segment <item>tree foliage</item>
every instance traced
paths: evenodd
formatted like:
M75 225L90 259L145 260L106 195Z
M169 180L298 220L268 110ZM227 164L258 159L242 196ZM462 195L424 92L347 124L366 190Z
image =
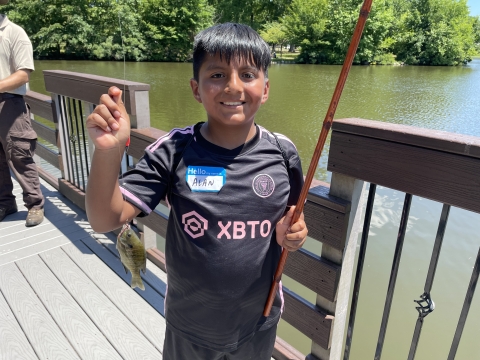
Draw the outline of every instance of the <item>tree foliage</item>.
M310 62L314 63L318 61L313 61L317 56L317 52L321 47L324 41L322 38L324 32L326 20L326 13L328 4L328 0L293 0L287 9L285 16L282 18L282 22L285 26L288 37L296 44L301 46L302 50L300 57L302 62Z
M271 22L267 23L259 33L262 38L273 47L276 45L281 45L279 46L284 47L287 43L290 40L285 27L282 23L278 22Z
M395 48L398 59L408 64L431 65L456 65L470 61L475 52L474 18L470 17L466 0L411 0L408 4L407 10L403 16Z
M190 58L193 38L197 32L215 23L230 21L248 24L258 31L269 44L283 46L287 44L299 46L301 50L298 58L299 62L338 64L343 62L364 0L114 0L10 0L10 4L0 7L0 13L7 13L10 19L24 28L32 40L35 58L61 59L119 60L125 58L132 61L184 61ZM354 62L358 64L390 64L396 62L424 65L457 65L470 61L473 55L480 52L480 18L470 16L466 0L374 0Z
M12 0L10 4L3 7L10 19L24 28L30 36L35 52L35 56L41 58L62 58L118 60L123 59L138 61L146 60L185 61L189 56L193 37L198 31L213 24L214 9L204 0L35 0Z
M215 21L219 23L228 22L237 22L246 24L258 31L267 23L278 21L280 17L284 14L286 8L290 4L291 0L215 0L209 0L209 2L215 9Z

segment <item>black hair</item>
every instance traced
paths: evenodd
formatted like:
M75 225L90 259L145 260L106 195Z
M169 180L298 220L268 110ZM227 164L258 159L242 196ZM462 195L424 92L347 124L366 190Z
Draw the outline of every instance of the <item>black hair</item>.
M206 56L214 56L218 53L222 61L224 59L229 64L232 58L247 61L253 65L259 70L263 70L266 78L268 77L268 70L271 60L270 50L269 47L256 31L247 25L235 23L223 23L206 29L197 34L194 39L193 60L193 73L194 79L198 81L199 74L199 70Z

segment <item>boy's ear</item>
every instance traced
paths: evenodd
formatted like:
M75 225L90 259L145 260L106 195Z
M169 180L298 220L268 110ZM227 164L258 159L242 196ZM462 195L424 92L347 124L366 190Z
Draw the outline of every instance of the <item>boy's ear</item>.
M262 98L261 104L263 104L268 100L269 92L269 88L270 84L269 83L269 79L266 79L265 84L264 90Z
M199 92L199 86L197 81L193 78L190 79L190 84L194 98L200 103L202 103L202 101Z

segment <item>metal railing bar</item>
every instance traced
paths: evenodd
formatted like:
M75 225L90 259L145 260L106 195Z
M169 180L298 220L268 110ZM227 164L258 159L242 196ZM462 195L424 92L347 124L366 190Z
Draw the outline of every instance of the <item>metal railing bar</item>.
M87 138L84 125L83 116L82 104L80 100L78 100L78 101L81 123L83 138L84 152L86 165L87 179L88 181L89 173L89 160L87 148Z
M73 137L73 141L72 140L69 142L73 142L74 154L73 154L75 166L76 183L75 184L78 188L80 183L78 164L76 148L75 142L76 144L77 140L74 138L77 136L74 132L73 119L72 115L71 110L70 98L67 98L67 107L71 125L71 136Z
M425 293L430 293L432 287L435 274L442 245L447 223L451 206L444 203L442 210L440 221L432 254L432 258L428 272L424 290Z
M461 313L450 351L447 360L454 360L462 334L468 314L472 301L476 286L478 281L480 270L480 249L479 249L470 281Z
M348 360L350 353L352 340L357 307L358 303L359 293L365 257L372 214L376 190L376 184L370 184L370 185L363 228L360 247L354 284L348 327L344 355L344 360Z
M421 296L421 300L415 301L419 305L416 308L419 313L416 323L408 358L408 360L414 360L422 328L425 317L434 310L434 302L431 300L430 293L433 283L440 254L444 236L449 214L451 208L450 205L444 204L442 210L441 216L433 249L429 268L424 288L424 292Z
M407 227L410 208L412 200L412 195L407 193L405 197L399 229L392 267L385 304L376 350L374 360L380 360L386 333L386 329L388 324L389 316L394 293L401 256L403 245Z
M80 184L79 182L78 186L80 189L85 190L85 181L84 166L82 156L81 144L80 143L81 138L82 138L83 141L83 132L81 137L78 123L78 114L76 104L76 100L72 98L73 109L73 113L74 115L77 134L77 139L79 154L78 154L80 165L82 183Z
M66 109L65 98L62 94L62 96L60 96L60 105L63 109L63 113L64 117L62 117L62 121L63 134L65 150L69 153L70 161L67 161L68 164L67 167L69 182L73 179L73 164L71 152L71 148L69 138L69 132L70 134L68 123L68 118L67 120L68 115Z

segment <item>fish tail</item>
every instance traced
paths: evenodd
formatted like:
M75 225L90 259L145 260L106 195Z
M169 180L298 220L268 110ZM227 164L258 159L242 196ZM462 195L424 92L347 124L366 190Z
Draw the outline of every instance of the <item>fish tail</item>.
M139 272L138 272L133 273L132 271L131 287L133 288L137 287L142 290L145 290L145 288Z

